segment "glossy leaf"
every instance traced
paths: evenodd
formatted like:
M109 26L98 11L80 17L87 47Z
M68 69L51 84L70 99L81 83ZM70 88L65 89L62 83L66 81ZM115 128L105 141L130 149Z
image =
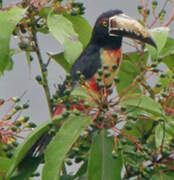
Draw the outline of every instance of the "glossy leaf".
M161 172L152 176L150 180L173 180L174 178L174 173L171 175L170 173L169 175L166 173L162 171Z
M174 39L170 38L168 38L166 43L164 47L161 51L160 53L160 57L163 57L167 55L174 54Z
M0 31L0 74L4 74L2 73L7 69L5 68L9 68L9 64L11 63L10 50L9 46L10 40L11 35L18 22L21 20L24 15L26 10L16 7L14 7L6 11L1 12L0 17L0 22L1 26Z
M117 91L120 92L125 89L125 88L129 86L130 82L131 84L132 82L140 72L133 63L132 63L127 60L125 60L123 59L118 75L118 76L120 80L121 81L117 84L116 85Z
M9 168L11 164L11 160L7 158L3 157L0 157L0 179L2 179L5 175Z
M70 20L73 25L74 29L79 36L79 39L80 41L83 45L83 47L86 47L89 42L89 41L91 37L92 32L92 28L88 22L85 18L79 15L78 16L74 16L66 15L65 17L69 20Z
M51 142L48 146L45 153L45 165L42 172L42 179L45 180L51 179L54 180L59 180L62 166L62 163L67 153L70 149L74 143L86 127L90 124L91 120L91 118L92 117L83 115L79 116L71 115L66 119L66 121L61 127L59 131Z
M123 56L123 61L127 60L133 64L135 66L139 68L139 64L140 65L142 60L138 52L127 52L129 53L124 53ZM146 51L143 56L144 56L144 60L143 63L147 64L148 58L148 52Z
M29 133L29 135L20 146L18 146L12 159L12 163L8 171L7 176L6 178L9 179L11 175L14 171L18 165L26 155L27 153L35 142L47 131L49 130L50 126L49 126L53 121L48 121L39 126L34 129L30 135ZM58 117L54 119L54 123L55 122L60 121L58 120L62 120Z
M167 27L157 27L159 28L155 28L150 31L151 34L157 46L157 49L156 49L153 47L147 44L147 47L149 52L152 56L153 58L157 58L157 57L165 45L167 41L168 35L170 29Z
M121 102L122 105L126 106L137 107L151 113L155 115L160 116L162 115L162 108L160 104L154 101L154 100L147 96L144 96L144 95L137 98L135 94L135 96L134 100L132 96L132 99Z
M55 59L55 62L59 64L67 73L70 71L70 66L69 62L65 59L64 54L65 53L58 53L60 54L51 55L51 57L54 61Z
M100 134L96 135L93 140L89 157L88 164L88 180L121 180L121 173L123 165L122 157L119 153L117 159L115 159L112 157L112 153L114 146L114 142L113 137L108 138L107 136L106 138L106 133L105 131L101 131Z
M174 72L174 55L172 55L162 58L162 62L167 65L167 66L170 70Z
M160 148L163 143L163 147L164 146L170 145L169 144L173 136L173 133L169 133L169 131L167 131L168 125L169 125L168 122L163 123L165 124L161 123L155 128L155 139L156 147L159 148Z
M25 160L18 169L18 171L14 176L9 179L11 180L24 180L29 178L36 170L39 164L41 163L42 157L28 157L30 158L26 158Z
M66 60L71 64L75 61L82 51L82 45L80 41L78 40L78 36L76 32L74 30L72 23L66 18L63 15L55 14L53 12L49 14L47 21L48 27L50 31L50 32L60 43L63 46L64 50L64 55Z

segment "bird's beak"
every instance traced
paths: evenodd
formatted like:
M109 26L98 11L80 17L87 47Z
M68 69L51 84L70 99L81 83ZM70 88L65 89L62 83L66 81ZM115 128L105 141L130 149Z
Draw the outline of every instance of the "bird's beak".
M141 41L142 42L147 43L151 45L156 48L158 48L157 47L154 41L148 32L148 30L136 20L130 17L125 15L126 14L119 14L114 16L109 19L109 35L112 36L121 36L130 38Z

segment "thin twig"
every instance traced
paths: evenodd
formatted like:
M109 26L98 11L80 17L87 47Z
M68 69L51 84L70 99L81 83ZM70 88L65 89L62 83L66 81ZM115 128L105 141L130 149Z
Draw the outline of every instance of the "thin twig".
M49 91L47 76L43 70L43 65L44 65L40 50L38 43L37 37L36 34L35 28L33 25L32 30L33 40L35 48L35 50L38 60L40 67L42 77L43 81L43 86L45 94L47 101L47 105L48 103L50 117L52 117L53 113L53 110L50 99L51 99L50 90Z

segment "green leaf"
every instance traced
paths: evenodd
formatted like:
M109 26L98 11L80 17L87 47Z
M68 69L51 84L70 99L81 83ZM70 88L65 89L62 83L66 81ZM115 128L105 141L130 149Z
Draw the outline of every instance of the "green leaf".
M68 61L65 59L64 54L65 53L60 53L58 54L51 55L51 59L52 57L54 61L55 59L55 62L59 64L68 74L70 70L70 65Z
M138 68L141 60L141 58L138 52L127 52L129 53L124 53L123 56L123 61L127 60L131 62L133 65L137 67L138 65ZM144 59L143 63L147 64L148 58L148 52L146 51L143 56L144 56Z
M107 132L103 131L102 132L94 137L89 157L88 164L88 180L121 180L121 173L123 165L123 162L121 154L118 154L117 160L112 157L112 153L114 146L114 141L113 137L106 137L106 133Z
M0 157L0 179L3 178L3 175L4 177L9 168L11 164L11 160L7 158L3 157Z
M170 38L168 38L166 43L164 47L161 51L160 53L160 57L163 57L170 54L174 54L174 39Z
M80 41L78 40L78 36L76 32L74 31L72 23L66 18L63 15L55 14L53 12L49 14L47 21L48 26L51 33L60 43L64 48L64 56L67 61L72 65L74 61L75 61L82 51L82 45Z
M11 63L10 50L9 46L10 40L11 35L18 22L21 20L24 15L26 11L26 9L22 9L18 7L14 7L10 9L5 11L1 12L0 17L0 26L1 24L0 33L0 74L4 74L2 73L7 69L5 68L9 68L9 63Z
M61 120L60 117L58 117L53 120L55 121L51 120L53 121L48 121L37 127L33 130L31 134L26 138L22 144L20 144L16 150L14 156L13 156L11 165L8 171L7 176L6 178L9 179L11 175L14 171L18 165L26 155L27 153L33 145L45 132L49 130L50 126L49 127L50 123L56 123L56 122Z
M52 8L48 7L43 7L39 12L40 17L47 17L52 10Z
M168 124L168 122L163 122L165 123L160 123L157 127L156 125L155 132L155 143L157 148L160 148L162 143L163 143L163 146L168 146L172 138L174 133L171 133L166 129L169 128L171 124Z
M25 180L29 178L32 174L33 173L35 172L42 159L42 157L29 157L25 159L25 160L18 169L17 175L16 173L13 177L10 178L10 180Z
M153 47L147 44L147 47L150 54L151 54L153 58L157 58L157 57L165 45L167 41L168 35L168 34L170 30L168 27L157 27L159 28L155 28L150 31L151 35L155 42L157 46L157 49L156 49Z
M138 74L139 76L140 71L137 69L135 65L127 60L123 60L121 64L120 70L119 71L118 76L120 80L120 81L116 86L116 87L119 93L120 92L130 85L131 84L133 80L137 77ZM137 90L136 93L138 90L137 88Z
M121 102L121 105L125 106L129 106L136 107L140 108L155 115L160 116L162 115L162 108L160 104L154 101L154 100L147 96L141 95L143 96L141 96L137 98L134 98L133 100L133 96L131 100L128 100ZM136 95L134 96L136 97Z
M173 72L174 72L174 55L169 55L171 56L164 57L162 60L163 63L166 64L169 69Z
M88 165L88 162L86 161L85 160L84 165L83 163L77 172L73 177L76 178L80 178L86 173Z
M62 166L62 163L65 157L67 152L69 151L73 144L77 139L83 131L90 123L92 118L89 116L82 115L80 116L76 116L72 114L72 115L69 116L66 121L61 127L59 131L51 142L48 146L45 153L45 165L42 172L42 179L45 180L51 179L52 180L59 180L60 178L60 174Z
M174 178L174 173L169 175L166 173L162 171L161 171L157 174L153 175L151 179L149 180L173 180Z
M79 39L82 44L83 44L83 48L85 48L89 42L89 41L91 37L92 32L92 28L91 26L85 18L79 15L75 16L65 15L65 17L69 20L70 20L73 25L74 29L79 36Z

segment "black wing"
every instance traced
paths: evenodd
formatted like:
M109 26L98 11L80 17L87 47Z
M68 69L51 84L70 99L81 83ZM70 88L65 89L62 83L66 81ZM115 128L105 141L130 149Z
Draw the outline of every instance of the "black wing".
M78 76L76 74L77 71L79 71L84 75L85 79L90 79L96 73L99 68L101 68L101 64L100 55L99 47L98 47L94 45L89 45L82 53L78 59L75 62L72 66L71 70L70 72L72 76L73 83L74 85L78 78Z

